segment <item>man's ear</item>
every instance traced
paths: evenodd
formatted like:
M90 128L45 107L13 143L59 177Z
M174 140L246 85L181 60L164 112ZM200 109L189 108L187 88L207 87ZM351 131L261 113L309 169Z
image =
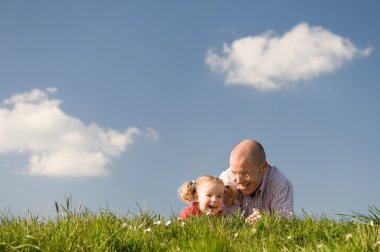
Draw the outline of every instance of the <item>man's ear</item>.
M268 165L267 161L263 161L260 166L260 168L262 172L266 172L267 168L268 170Z

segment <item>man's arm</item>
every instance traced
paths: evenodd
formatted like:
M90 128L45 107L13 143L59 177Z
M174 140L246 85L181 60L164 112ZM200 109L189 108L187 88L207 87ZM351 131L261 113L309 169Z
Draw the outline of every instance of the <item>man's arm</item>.
M233 180L230 178L228 174L229 174L229 169L231 168L228 168L228 169L224 171L220 174L219 178L222 179L225 185L233 185L235 184Z
M235 193L235 198L234 203L233 205L224 203L223 212L229 217L239 209L239 200L238 193ZM237 190L236 185L236 184L233 179L229 177L229 167L228 169L224 171L220 174L219 178L223 180L225 186L230 186L234 189L232 190ZM226 199L228 198L225 192L224 198Z
M270 205L270 211L279 216L289 218L293 217L294 210L293 201L293 189L292 185L288 180L282 187L278 187L276 192L272 194L272 199ZM252 214L247 217L245 221L248 222L254 222L261 218L261 212L259 209L255 208L253 209L252 210Z
M292 184L288 181L280 186L282 187L277 188L276 193L274 193L272 202L271 203L270 210L274 212L280 216L290 218L293 216L294 210L294 200L293 202L294 193Z

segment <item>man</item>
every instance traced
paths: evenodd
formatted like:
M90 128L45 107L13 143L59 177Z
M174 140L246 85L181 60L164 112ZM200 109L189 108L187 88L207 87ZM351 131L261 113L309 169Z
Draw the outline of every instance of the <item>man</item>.
M294 209L293 200L293 188L291 182L274 166L270 166L267 162L265 152L262 145L258 142L250 139L245 139L236 145L232 151L230 157L230 167L225 171L221 173L220 177L226 185L231 185L237 188L237 193L236 204L231 207L226 206L227 213L232 213L239 209L243 212L246 217L246 221L254 221L260 218L260 212L264 211L273 213L286 217L292 217Z

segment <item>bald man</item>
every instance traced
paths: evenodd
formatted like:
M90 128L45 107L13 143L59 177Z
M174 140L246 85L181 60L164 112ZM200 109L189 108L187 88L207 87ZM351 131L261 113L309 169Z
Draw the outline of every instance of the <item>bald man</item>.
M286 217L291 217L294 211L293 200L293 188L291 182L274 166L269 165L266 160L266 156L263 146L257 141L249 139L245 139L236 145L232 151L230 157L230 167L225 171L221 173L220 177L226 185L231 185L236 187L238 192L235 206L226 206L226 213L232 213L239 209L247 216L246 221L254 221L260 218L260 213L264 211L274 213Z

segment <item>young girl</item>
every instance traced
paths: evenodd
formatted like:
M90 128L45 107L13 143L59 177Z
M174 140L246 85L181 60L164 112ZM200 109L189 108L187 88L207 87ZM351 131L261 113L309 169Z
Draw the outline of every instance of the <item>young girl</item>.
M232 205L235 197L234 192L231 187L225 186L223 182L220 178L214 176L207 175L199 177L196 181L190 181L186 182L179 188L178 193L180 199L191 204L184 208L178 217L183 220L191 216L198 216L202 215L202 213L210 215L222 215L223 203L230 204ZM225 188L227 192L225 196ZM226 195L226 199L224 199Z

